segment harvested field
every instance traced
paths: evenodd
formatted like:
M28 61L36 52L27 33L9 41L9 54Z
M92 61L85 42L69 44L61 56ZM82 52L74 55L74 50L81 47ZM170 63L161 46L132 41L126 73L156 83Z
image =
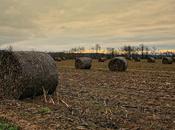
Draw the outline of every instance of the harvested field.
M74 66L74 60L68 60L57 63L59 74L60 86L59 86L56 94L45 103L43 97L37 97L37 98L20 101L0 100L0 117L9 121L26 130L30 130L39 129L43 130L45 129L49 130L63 129L84 130L88 129L109 130L119 129L124 130L171 130L175 129L175 64L171 64L163 65L159 59L155 64L149 64L146 60L140 62L128 61L128 70L125 72L112 72L107 69L108 62L103 62L93 61L91 70L77 70Z

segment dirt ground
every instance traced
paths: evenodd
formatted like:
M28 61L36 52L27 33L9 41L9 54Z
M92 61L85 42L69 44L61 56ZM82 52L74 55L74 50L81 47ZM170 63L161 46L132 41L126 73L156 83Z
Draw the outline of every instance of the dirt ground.
M74 69L74 61L70 60L57 63L59 75L59 85L56 93L52 97L48 96L47 99L47 103L44 102L44 98L43 96L32 99L27 99L22 101L0 100L0 117L19 126L25 130L60 130L64 129L77 130L89 130L87 129L96 130L150 130L175 130L175 63L171 65L163 65L159 60L155 63L148 63L145 61L139 62L129 61L129 67L127 72L110 72L107 67L108 62L100 63L94 60L92 70L78 70Z

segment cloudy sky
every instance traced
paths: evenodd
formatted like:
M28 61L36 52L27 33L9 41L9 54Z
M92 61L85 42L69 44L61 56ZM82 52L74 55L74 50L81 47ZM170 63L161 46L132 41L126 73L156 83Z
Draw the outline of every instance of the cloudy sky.
M66 50L72 47L83 46L89 48L98 43L104 47L113 47L118 48L124 45L136 45L142 43L151 46L155 46L159 48L170 49L175 49L175 0L0 0L0 48L6 48L11 45L17 50L22 50L57 51Z

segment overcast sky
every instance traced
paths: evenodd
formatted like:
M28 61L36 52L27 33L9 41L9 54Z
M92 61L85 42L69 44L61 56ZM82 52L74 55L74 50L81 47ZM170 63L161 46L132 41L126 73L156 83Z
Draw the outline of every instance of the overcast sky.
M142 43L152 46L157 46L158 48L171 49L175 49L175 0L0 0L0 47L5 48L11 45L17 50L30 50L57 51L66 50L72 47L83 46L89 48L95 44L98 43L105 47L113 47L117 48L123 45L135 45Z

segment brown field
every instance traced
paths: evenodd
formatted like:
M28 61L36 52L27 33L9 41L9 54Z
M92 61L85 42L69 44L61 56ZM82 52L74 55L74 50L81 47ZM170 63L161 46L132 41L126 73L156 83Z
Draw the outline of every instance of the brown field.
M0 101L0 118L2 118L18 125L24 129L30 130L34 129L49 130L49 129L56 130L64 129L79 130L93 129L104 130L112 130L116 129L125 130L175 130L175 63L171 65L163 65L159 60L155 63L147 63L145 60L139 63L129 61L129 67L127 72L110 72L107 67L107 62L103 63L99 63L94 60L92 70L78 70L74 69L74 63L72 60L57 62L59 75L59 86L53 98L55 104L51 103L45 103L43 96L33 99L29 99L22 101L16 101L4 100Z

